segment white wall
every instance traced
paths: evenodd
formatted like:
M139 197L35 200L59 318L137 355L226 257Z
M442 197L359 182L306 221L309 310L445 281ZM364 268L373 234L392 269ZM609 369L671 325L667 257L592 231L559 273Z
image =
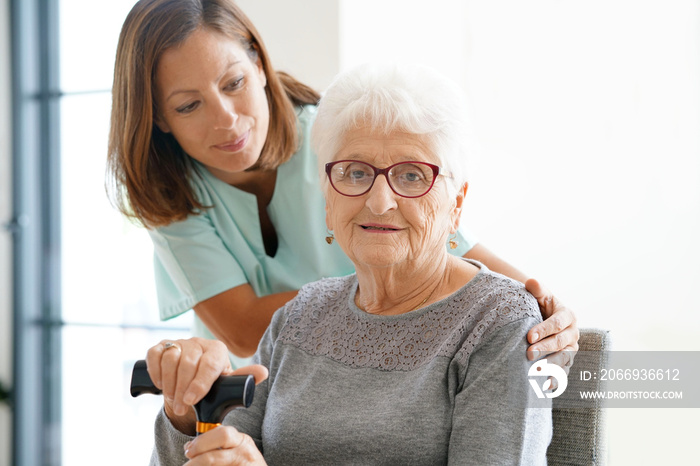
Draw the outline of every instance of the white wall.
M295 1L273 0L237 0L237 3L249 17L262 36L276 69L288 72L301 81L319 91L325 88L339 70L339 0L313 0Z
M467 61L459 58L466 57L469 51L469 28L465 21L468 3L463 0L341 0L340 67L344 70L361 63L391 61L422 63L436 68L449 77L459 83L463 83L467 75Z
M9 20L9 0L0 0L0 224L6 223L11 218L11 189L12 185L11 172L11 110ZM11 235L0 228L0 379L6 387L10 384L12 373L12 339L11 298L12 294L11 269ZM11 413L7 405L0 405L0 465L9 465L12 438L11 419Z

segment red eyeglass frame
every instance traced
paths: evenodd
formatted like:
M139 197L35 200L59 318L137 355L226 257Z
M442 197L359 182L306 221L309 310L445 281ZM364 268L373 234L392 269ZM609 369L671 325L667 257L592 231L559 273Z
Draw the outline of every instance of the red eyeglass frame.
M336 192L347 197L358 197L364 195L370 191L379 175L384 175L388 185L393 192L399 196L405 198L418 198L427 194L432 188L437 178L441 173L441 167L427 162L417 161L407 161L399 162L382 169L376 167L369 163L358 160L352 160L346 159L327 163L325 165L325 171L328 177L329 182ZM424 193L417 196L406 196L396 191L387 175L392 168L403 164L418 164L427 166L433 171L433 178L431 184ZM334 184L331 175L331 171L333 166L344 162L361 163L372 168L374 172L374 177L369 187L363 193L351 195L341 192ZM448 176L444 174L442 176Z

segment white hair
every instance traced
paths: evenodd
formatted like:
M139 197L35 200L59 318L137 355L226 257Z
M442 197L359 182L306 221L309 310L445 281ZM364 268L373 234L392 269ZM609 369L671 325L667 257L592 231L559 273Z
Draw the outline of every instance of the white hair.
M471 155L472 138L470 134L464 93L454 82L429 67L403 64L377 65L366 64L338 74L321 99L311 134L311 144L318 157L321 175L326 163L331 161L339 149L346 131L367 125L373 130L387 134L393 131L400 131L423 136L444 170L452 174L452 187L459 188L466 180L466 163Z

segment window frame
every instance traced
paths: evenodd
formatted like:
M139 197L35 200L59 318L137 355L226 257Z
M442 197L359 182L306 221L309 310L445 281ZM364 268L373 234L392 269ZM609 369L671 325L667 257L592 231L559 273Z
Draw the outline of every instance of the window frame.
M58 0L10 0L11 31L12 99L13 124L12 133L13 217L10 226L13 236L13 425L12 454L13 464L20 466L39 464L52 465L61 463L61 336L60 315L61 311L60 280L60 156L58 143L60 134L58 76Z

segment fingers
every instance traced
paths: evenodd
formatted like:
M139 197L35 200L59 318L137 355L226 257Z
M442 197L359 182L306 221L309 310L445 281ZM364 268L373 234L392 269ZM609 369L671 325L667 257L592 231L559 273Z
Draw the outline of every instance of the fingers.
M149 375L155 386L162 390L163 390L163 378L162 361L164 357L173 365L177 366L182 348L179 343L168 340L162 340L162 341L148 350L146 358L147 368ZM170 352L172 354L165 355L166 352Z
M161 354L163 350L163 341L148 350L146 357L147 370L152 381L156 387L162 390L163 385L162 384L161 376L160 363Z
M575 336L575 342L565 338L559 337L560 346L551 349L557 351L561 350L565 347L578 341L578 329L576 325L576 318L573 312L565 306L535 279L529 279L526 283L526 289L537 299L544 321L530 329L527 336L529 342L532 344L568 329L575 329L575 333L567 335L570 338Z
M178 386L175 400L181 401L184 409L197 403L208 393L212 385L219 376L231 370L225 348L222 343L219 347L210 347L197 344L189 351L184 351L178 372Z
M546 357L548 363L555 364L562 368L565 372L568 375L571 368L573 364L576 353L576 350L572 347L567 347L565 350L556 352L548 355Z
M239 368L233 371L230 375L253 375L255 380L256 385L267 379L269 372L265 366L259 365L251 365Z
M565 308L550 291L539 283L536 279L531 278L526 281L525 285L528 292L533 295L538 302L543 319L547 319L553 315L560 308Z
M538 302L543 319L548 319L560 308L564 307L550 291L539 283L536 279L531 278L526 281L525 285L528 292L533 295Z
M238 431L234 428L229 426L220 426L197 437L185 445L185 456L191 459L186 465L193 466L204 464L264 464L262 456L251 437Z
M534 360L553 353L566 350L577 351L579 334L578 328L574 327L570 327L560 332L538 341L537 343L530 346L527 350L527 356L529 360Z
M146 361L149 373L156 386L162 390L166 403L166 407L177 416L184 416L190 408L205 396L218 376L231 370L225 345L219 341L196 338L185 340L178 340L174 342L165 340L148 350Z
M529 278L525 283L526 290L534 296L538 301L543 298L552 294L548 290L539 283L539 281L533 278Z
M183 347L186 347L186 341L181 341L177 342L165 341L163 344L163 350L161 356L161 373L163 385L163 396L168 400L172 402L175 398L177 391L178 384L181 383L181 377L178 376L178 373L181 369L186 371L190 368L180 364L182 357ZM186 414L185 410L181 409L175 413L181 415ZM172 405L175 407L179 407L179 397L177 402ZM179 348L179 351L174 348Z
M528 333L528 342L533 343L561 332L569 328L575 328L576 319L574 314L569 308L559 305L554 311L551 316L547 318L541 323L533 327ZM555 348L558 350L563 349L563 347L572 342L565 341L566 344L559 348Z
M165 373L165 368L163 369L165 386L169 389L173 391L173 412L180 417L186 414L189 406L191 406L204 396L208 387L204 387L204 393L198 398L199 393L191 393L190 388L194 381L203 377L199 370L200 361L203 357L203 350L201 346L195 342L187 341L183 341L181 344L183 348L182 354L178 356L178 363L171 379L167 379ZM212 384L218 375L214 375L212 380L211 374L206 373L204 377L208 376ZM165 366L168 354L164 353L161 361ZM164 389L164 395L167 399L169 397Z

